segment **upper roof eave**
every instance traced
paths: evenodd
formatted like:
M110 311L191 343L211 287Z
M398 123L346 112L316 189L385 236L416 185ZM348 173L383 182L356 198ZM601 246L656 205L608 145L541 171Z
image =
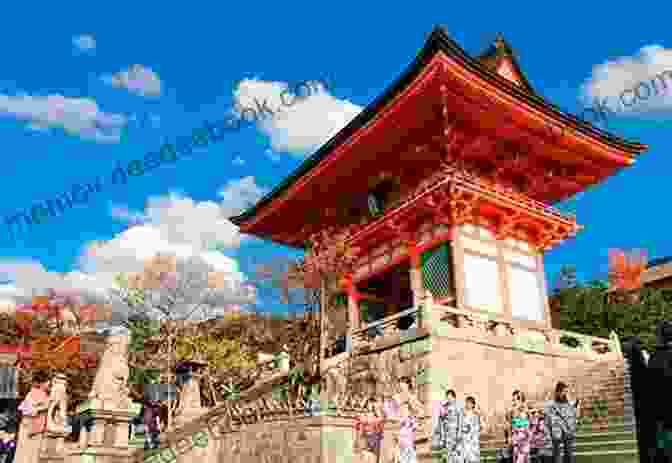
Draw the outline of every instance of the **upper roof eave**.
M437 25L432 30L425 44L413 61L387 89L363 110L347 125L298 166L295 170L254 205L240 214L229 218L234 224L239 226L257 213L259 209L269 203L324 159L333 149L350 138L352 134L372 120L388 103L405 89L422 70L435 54L441 51L456 59L466 68L510 94L533 107L540 109L557 120L573 126L579 131L617 149L634 155L646 150L648 146L635 142L630 142L593 126L571 114L566 113L539 95L529 93L491 70L476 58L470 56L451 38L443 27Z
M513 49L509 43L505 40L501 34L498 34L498 39L504 44L505 55L509 60L515 71L520 79L520 83L525 90L538 96L539 96L523 72ZM479 61L487 60L489 58L497 58L497 49L496 45L493 45L475 59Z

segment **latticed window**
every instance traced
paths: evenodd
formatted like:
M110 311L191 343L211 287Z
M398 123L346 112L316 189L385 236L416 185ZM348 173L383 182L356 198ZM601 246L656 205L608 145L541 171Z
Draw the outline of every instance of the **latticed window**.
M421 257L423 285L425 289L430 291L435 298L441 299L454 296L454 290L451 253L449 243L443 243L438 246L422 253Z

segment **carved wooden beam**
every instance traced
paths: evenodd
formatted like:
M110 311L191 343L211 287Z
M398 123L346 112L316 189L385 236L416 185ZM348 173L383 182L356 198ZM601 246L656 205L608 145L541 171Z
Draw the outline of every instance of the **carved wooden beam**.
M450 208L449 211L451 219L453 224L459 224L471 221L474 217L475 201L454 200L450 200L449 203Z
M517 226L521 217L521 213L515 211L510 214L503 214L500 219L496 226L495 238L500 240L505 239L512 236L512 232Z
M567 239L571 231L571 230L560 225L550 225L542 229L538 230L538 244L541 249L547 250Z

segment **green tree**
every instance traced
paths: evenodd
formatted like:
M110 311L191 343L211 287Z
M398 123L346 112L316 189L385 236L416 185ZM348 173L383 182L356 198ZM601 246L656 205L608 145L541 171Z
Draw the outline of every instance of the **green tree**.
M672 289L654 288L642 288L634 290L636 294L631 298L623 298L613 297L614 293L609 291L605 282L595 281L585 284L579 284L575 287L556 289L554 306L559 309L560 329L605 338L614 330L621 338L628 336L638 336L641 340L644 349L652 351L656 345L655 330L657 322L672 317Z

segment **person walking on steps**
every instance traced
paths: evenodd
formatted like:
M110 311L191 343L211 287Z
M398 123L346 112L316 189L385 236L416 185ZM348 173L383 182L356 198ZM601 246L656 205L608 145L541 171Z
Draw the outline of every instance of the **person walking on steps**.
M547 434L547 440L552 447L552 463L575 463L575 457L576 436L577 422L577 417L579 409L579 404L577 400L570 400L568 396L568 386L563 382L558 382L555 389L555 395L554 400L547 402L544 407L545 425L545 430Z

